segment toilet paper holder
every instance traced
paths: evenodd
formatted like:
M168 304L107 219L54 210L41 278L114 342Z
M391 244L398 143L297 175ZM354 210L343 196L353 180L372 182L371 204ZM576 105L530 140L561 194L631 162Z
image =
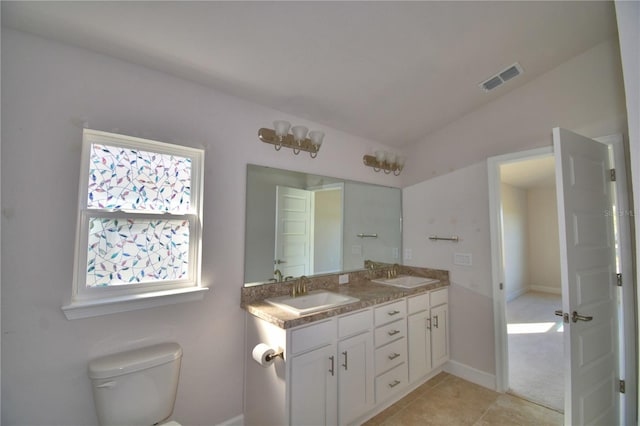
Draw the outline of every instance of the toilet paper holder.
M270 354L266 355L266 360L270 362L272 360L278 357L284 359L284 351L280 350L280 351L273 354Z
M274 363L276 358L280 357L284 360L284 350L281 348L277 348L271 347L264 343L258 343L253 349L251 353L253 360L263 367L267 368Z

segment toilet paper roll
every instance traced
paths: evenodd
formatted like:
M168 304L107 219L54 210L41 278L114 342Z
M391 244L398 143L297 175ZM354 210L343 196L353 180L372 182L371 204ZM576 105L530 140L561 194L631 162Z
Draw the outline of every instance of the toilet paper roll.
M273 356L276 352L276 351L264 343L260 343L253 348L252 355L253 359L259 364L264 367L268 367L275 361L275 357Z

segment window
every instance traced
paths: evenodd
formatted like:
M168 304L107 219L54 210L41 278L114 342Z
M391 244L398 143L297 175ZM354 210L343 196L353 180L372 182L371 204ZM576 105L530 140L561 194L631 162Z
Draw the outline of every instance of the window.
M204 290L200 283L203 162L204 154L201 150L132 137L85 129L83 135L82 167L79 189L79 200L73 292L71 304L63 307L68 319L86 317L201 298Z

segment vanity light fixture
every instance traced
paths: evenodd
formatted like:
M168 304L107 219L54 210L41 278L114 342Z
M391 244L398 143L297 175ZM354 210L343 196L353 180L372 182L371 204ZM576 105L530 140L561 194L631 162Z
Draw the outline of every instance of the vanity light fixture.
M386 174L390 174L392 171L395 176L399 176L404 167L405 161L405 157L396 154L381 150L375 151L375 156L367 155L363 155L363 161L365 165L373 168L377 172L382 171Z
M303 126L292 126L288 121L278 120L273 122L274 129L260 128L258 134L259 139L263 142L273 144L278 152L283 146L292 149L294 154L297 155L302 151L309 152L312 158L316 157L322 144L324 136L324 132L320 131L309 131L307 127Z

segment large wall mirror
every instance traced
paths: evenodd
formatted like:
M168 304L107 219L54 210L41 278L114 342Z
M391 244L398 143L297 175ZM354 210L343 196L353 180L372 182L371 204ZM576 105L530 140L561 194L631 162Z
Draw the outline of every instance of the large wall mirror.
M400 189L254 165L248 165L247 170L245 250L245 286L304 275L308 276L363 269L365 259L393 263L401 263L401 193Z

